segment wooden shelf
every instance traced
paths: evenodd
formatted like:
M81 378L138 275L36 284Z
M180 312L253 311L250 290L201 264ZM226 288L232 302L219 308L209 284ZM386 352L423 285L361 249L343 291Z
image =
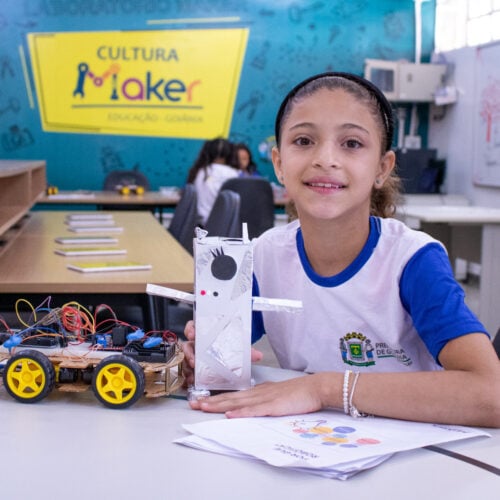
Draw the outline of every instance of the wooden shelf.
M26 160L0 160L0 237L4 234L24 216L44 193L46 188L46 162L39 160L28 161Z

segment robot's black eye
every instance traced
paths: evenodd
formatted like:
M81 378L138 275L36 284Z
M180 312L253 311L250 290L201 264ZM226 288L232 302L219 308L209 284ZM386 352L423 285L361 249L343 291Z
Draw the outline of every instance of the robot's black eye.
M235 260L230 256L224 254L223 251L217 251L214 255L214 259L211 265L211 270L212 274L216 279L223 280L231 280L235 275L237 271L237 265Z

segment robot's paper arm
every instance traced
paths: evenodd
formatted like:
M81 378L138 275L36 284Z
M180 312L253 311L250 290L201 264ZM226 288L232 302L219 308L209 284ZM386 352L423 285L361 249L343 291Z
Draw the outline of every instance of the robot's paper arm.
M252 309L255 311L273 311L296 312L302 309L302 302L297 300L283 299L256 297L252 297ZM147 284L146 291L147 294L160 296L183 302L190 304L194 304L195 300L195 295L170 288L152 284Z
M152 284L147 284L146 291L147 294L160 296L172 299L178 301L190 304L194 304L195 300L195 295L193 294L184 292L174 289Z
M302 309L302 302L298 300L282 299L269 298L257 297L253 297L252 300L253 303L252 308L255 311L280 311L293 313L297 312Z

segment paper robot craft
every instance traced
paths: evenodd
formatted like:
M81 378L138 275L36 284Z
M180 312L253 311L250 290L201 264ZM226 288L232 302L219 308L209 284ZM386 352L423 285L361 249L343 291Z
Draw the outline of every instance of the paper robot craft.
M204 230L197 228L194 243L195 277L195 289L193 294L151 284L147 285L146 292L151 295L157 295L194 305L194 316L196 327L195 354L195 384L190 393L195 397L217 390L239 390L251 387L251 331L252 311L280 311L292 313L302 309L302 301L272 298L252 297L253 261L253 247L248 235L246 224L243 224L243 238L212 237Z

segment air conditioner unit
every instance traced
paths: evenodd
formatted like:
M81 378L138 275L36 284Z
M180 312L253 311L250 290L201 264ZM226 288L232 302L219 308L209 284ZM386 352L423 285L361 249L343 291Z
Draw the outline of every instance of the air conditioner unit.
M446 69L446 65L442 64L422 63L418 64L401 61L393 61L370 59L366 59L364 76L368 80L375 84L382 91L389 101L396 102L434 102L437 89L443 87L445 78Z

